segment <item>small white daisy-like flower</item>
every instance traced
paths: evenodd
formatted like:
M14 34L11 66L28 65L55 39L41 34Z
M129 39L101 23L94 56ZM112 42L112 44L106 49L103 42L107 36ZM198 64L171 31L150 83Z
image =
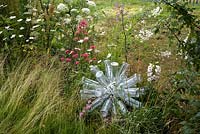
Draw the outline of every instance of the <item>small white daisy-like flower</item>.
M40 27L40 25L36 25L31 28L34 29Z
M12 39L16 37L16 35L15 34L11 35L10 39L11 38Z
M96 3L93 1L91 1L89 0L87 3L89 6L96 7Z
M26 42L29 42L29 39L27 39Z
M24 19L18 19L17 22L20 22Z
M161 67L159 65L155 65L151 63L149 63L149 65L147 69L147 78L148 76L147 81L152 82L150 81L154 81L158 79L159 79L161 71Z
M112 54L110 53L109 52L106 58L107 58L107 59L111 57Z
M17 18L15 17L17 16L11 16L8 18L13 19Z
M2 32L4 31L0 31L0 34L4 33Z
M36 22L41 22L43 20L41 19L37 19Z
M76 17L76 21L80 21L84 18L80 15L77 15Z
M89 49L86 51L90 52L94 50L93 49Z
M82 49L78 48L74 48L75 50L80 51Z
M70 18L65 18L64 21L65 24L70 24L71 20Z
M10 29L10 26L6 26L5 29L8 30Z
M160 55L163 57L167 57L168 59L171 55L171 52L169 51L164 51L163 53L162 51Z
M25 28L24 27L20 27L20 30L24 30Z
M98 64L102 62L102 60L98 60L97 62Z
M60 12L63 12L68 10L68 8L65 4L61 3L57 6L57 10Z
M26 18L26 22L30 22L31 20L31 18Z
M100 53L100 50L96 49L93 51L96 53Z
M83 43L85 41L82 39L77 42L79 43Z
M21 38L25 35L20 35L17 37Z
M73 9L72 8L70 12L73 13L78 13L78 10L74 8Z
M30 40L34 40L36 38L32 37L29 37Z
M162 8L158 6L159 7L157 7L151 11L152 15L151 13L150 18L151 16L155 17L159 15L160 15L161 11L162 13Z
M90 13L90 9L88 8L82 8L81 11L86 14L89 14Z

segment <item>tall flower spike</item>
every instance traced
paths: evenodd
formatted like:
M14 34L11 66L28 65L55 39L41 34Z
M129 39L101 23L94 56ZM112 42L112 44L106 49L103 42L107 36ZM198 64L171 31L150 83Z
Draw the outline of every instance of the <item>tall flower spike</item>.
M144 93L144 89L142 88L138 88L137 89L136 84L141 81L141 78L139 74L134 74L131 78L127 78L126 74L129 64L124 62L120 68L119 69L119 64L116 62L110 62L110 60L106 60L104 61L105 67L105 74L104 76L104 72L100 70L97 66L91 66L90 69L92 73L96 76L97 81L93 80L83 77L82 81L84 86L84 89L80 91L81 97L82 99L95 100L91 102L90 110L89 108L88 112L91 112L99 107L101 107L100 111L103 118L105 118L112 115L116 115L120 113L125 115L128 111L127 106L132 107L138 108L142 106L141 102L135 99L139 97L140 95Z

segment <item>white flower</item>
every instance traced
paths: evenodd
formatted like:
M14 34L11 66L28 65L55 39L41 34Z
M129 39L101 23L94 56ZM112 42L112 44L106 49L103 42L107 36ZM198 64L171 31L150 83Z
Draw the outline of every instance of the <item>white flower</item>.
M49 31L54 32L57 30L52 29Z
M3 37L3 41L7 40L6 36L4 39Z
M112 54L110 53L109 52L106 58L107 58L107 59L111 57Z
M73 8L73 10L72 8L70 12L75 13L79 12L78 11L77 9Z
M15 17L17 16L11 16L8 18L13 19L17 18Z
M82 39L77 42L79 43L83 43L85 41Z
M70 24L71 20L70 18L65 18L64 21L65 24Z
M29 42L29 39L27 39L26 42Z
M89 49L86 51L90 52L94 49Z
M10 29L10 26L6 26L5 29L8 30Z
M29 37L30 40L34 40L34 37Z
M91 20L93 20L93 17L92 16L88 16L86 17L88 21Z
M86 3L90 6L96 7L96 5L94 1L90 1L90 0Z
M20 38L24 36L25 35L19 35L18 37Z
M33 29L38 28L40 25L36 25L31 28Z
M159 65L155 65L155 73L156 71L157 75L160 75L161 71L161 67Z
M20 30L24 30L25 28L24 27L20 27Z
M26 22L30 22L31 20L31 18L26 18Z
M141 23L144 24L145 22L145 20L142 20Z
M158 6L159 7L157 7L151 11L153 17L155 17L159 15L160 15L161 11L162 13L162 8ZM151 18L151 15L150 16Z
M161 71L161 67L159 65L155 65L151 63L149 63L149 65L147 69L147 78L148 76L147 81L152 82L150 81L154 81L158 79L159 79L159 78Z
M89 14L90 13L90 9L88 8L82 8L82 12L86 14Z
M82 49L78 48L74 48L75 50L80 51Z
M96 49L93 51L96 53L100 53L100 50Z
M76 19L78 21L80 21L84 18L82 16L78 15L77 14Z
M66 5L62 3L61 3L57 6L57 10L60 12L67 11L68 9Z
M16 37L16 35L14 33L10 38L12 39Z
M171 54L171 52L169 51L163 51L165 52L161 52L161 56L164 57L165 57L169 58Z
M154 33L150 31L152 30L146 30L142 29L140 30L138 35L141 40L148 40L153 34Z
M24 19L18 19L17 22L20 22Z
M4 33L2 32L4 31L0 31L0 34Z
M37 19L36 22L41 22L43 20L41 19Z
M102 60L100 60L96 62L98 63L98 64L102 62Z

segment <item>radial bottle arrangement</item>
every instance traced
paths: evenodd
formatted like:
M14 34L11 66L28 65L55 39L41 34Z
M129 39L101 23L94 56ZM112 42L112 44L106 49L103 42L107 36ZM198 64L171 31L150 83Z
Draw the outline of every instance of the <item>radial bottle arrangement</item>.
M83 77L82 81L83 83L83 90L80 91L81 97L83 99L87 100L91 99L93 100L90 105L90 109L87 111L90 112L100 107L100 111L103 118L114 115L121 114L126 114L128 111L127 107L133 107L138 108L142 106L141 102L135 99L144 93L144 88L137 88L136 85L139 82L141 82L141 77L139 74L135 74L129 78L126 76L126 72L129 66L129 64L124 62L120 68L118 63L116 62L110 62L110 60L106 60L104 61L105 67L105 75L103 71L102 71L96 66L91 66L91 72L96 76L96 80L94 80Z

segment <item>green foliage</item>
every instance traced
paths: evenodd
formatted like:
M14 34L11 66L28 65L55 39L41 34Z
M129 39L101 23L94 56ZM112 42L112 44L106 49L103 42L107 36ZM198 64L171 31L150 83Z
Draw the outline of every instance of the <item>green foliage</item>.
M177 44L178 48L182 53L183 51L183 56L187 56L188 65L191 65L195 67L198 71L200 67L200 43L199 36L200 26L200 21L197 16L193 14L194 9L193 8L189 6L187 1L181 1L175 0L173 1L163 0L160 2L167 6L167 8L169 13L170 13L168 17L163 19L162 22L163 23L161 27L164 25L169 31L170 32L169 37L170 39L174 38L177 40ZM189 35L185 36L185 32L186 34L189 30ZM188 38L188 40L184 40L184 37Z

